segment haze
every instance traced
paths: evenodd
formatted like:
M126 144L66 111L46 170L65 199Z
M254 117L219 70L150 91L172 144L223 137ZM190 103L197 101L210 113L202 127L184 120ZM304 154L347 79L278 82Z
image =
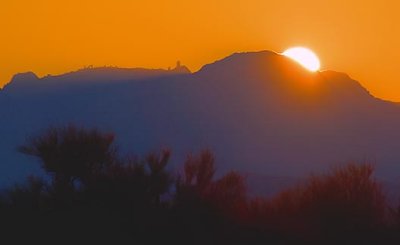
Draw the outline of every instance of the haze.
M112 65L122 67L146 67L153 68L173 66L179 59L192 70L197 70L204 64L238 51L261 50L267 49L281 51L291 46L307 46L314 50L322 60L322 69L330 69L346 72L359 81L375 96L394 101L400 101L400 77L397 66L400 56L400 49L396 48L400 40L400 29L390 28L400 21L397 11L400 6L398 1L344 1L326 2L314 0L304 1L285 0L275 1L247 0L249 1L222 0L217 2L209 0L197 1L178 1L88 0L84 1L72 0L55 1L45 0L15 0L2 2L0 13L0 86L9 82L13 74L26 71L33 71L41 76L48 74L57 74L91 65L96 66Z

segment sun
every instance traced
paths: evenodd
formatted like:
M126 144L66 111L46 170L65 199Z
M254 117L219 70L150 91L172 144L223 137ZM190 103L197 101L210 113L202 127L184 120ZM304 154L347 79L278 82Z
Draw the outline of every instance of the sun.
M304 47L293 47L284 51L282 54L292 59L300 64L307 69L313 72L319 71L320 67L320 63L319 59L315 53L309 49Z

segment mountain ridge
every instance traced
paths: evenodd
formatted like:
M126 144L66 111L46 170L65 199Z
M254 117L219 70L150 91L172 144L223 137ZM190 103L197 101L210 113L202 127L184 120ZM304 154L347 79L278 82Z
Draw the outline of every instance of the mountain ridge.
M19 73L14 75L10 82L5 85L0 91L4 91L13 90L13 91L34 89L38 83L50 80L50 81L63 79L70 80L75 80L82 83L90 81L99 83L100 81L111 80L125 81L144 80L164 77L172 75L191 74L196 76L200 76L208 72L215 70L221 71L220 67L222 66L229 71L233 69L240 69L241 65L246 63L246 59L251 58L258 59L263 56L263 62L268 63L269 59L282 60L292 65L291 69L296 71L296 74L302 74L302 76L311 76L320 75L325 77L328 76L327 81L335 80L341 82L349 82L353 83L352 87L356 88L360 91L363 90L373 96L361 83L353 79L346 73L329 70L320 71L313 73L306 70L296 62L278 53L272 51L264 50L265 51L243 52L237 52L211 63L205 65L196 72L192 73L187 67L179 64L173 69L169 70L163 69L135 68L107 67L95 67L85 68L75 71L68 72L58 75L49 75L39 78L35 73L31 72ZM255 64L254 60L247 63ZM232 77L238 74L231 74ZM222 70L222 73L228 73ZM261 69L259 66L255 68ZM232 64L226 67L230 63Z
M2 91L10 91L17 92L20 90L35 89L34 87L39 85L46 86L53 81L58 82L76 83L77 82L83 83L92 82L94 83L105 82L112 80L122 81L154 79L154 78L178 75L187 74L191 74L190 70L185 66L178 64L175 68L166 70L167 69L130 68L108 67L93 67L85 68L74 71L68 72L58 75L47 75L40 78L33 72L27 72L15 74L9 82L2 89Z
M215 152L219 173L230 170L267 175L303 177L308 173L322 171L331 165L350 160L374 159L379 163L377 174L393 180L400 176L400 153L395 145L400 137L400 109L397 104L376 99L362 85L345 74L329 71L310 73L295 62L279 54L270 51L235 54L205 66L197 72L191 73L183 72L176 74L120 81L112 76L93 79L81 85L82 77L69 75L42 79L34 93L27 87L17 93L7 89L0 92L0 136L0 155L4 156L0 167L0 185L12 182L36 170L32 162L15 152L15 147L23 143L26 138L48 127L72 123L86 127L96 127L102 130L115 132L121 151L128 152L133 148L135 153L142 154L167 146L174 151L174 161L177 168L186 154L208 148ZM35 78L31 73L25 77Z

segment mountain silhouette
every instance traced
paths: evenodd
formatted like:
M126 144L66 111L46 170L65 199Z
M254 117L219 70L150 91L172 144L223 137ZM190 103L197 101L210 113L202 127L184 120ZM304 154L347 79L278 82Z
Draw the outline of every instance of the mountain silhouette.
M187 153L207 148L215 153L220 174L233 169L249 175L248 181L260 184L262 176L273 176L280 180L301 178L312 172L324 171L329 166L353 160L361 161L366 160L376 162L378 177L391 181L396 179L400 172L400 152L397 147L400 136L400 108L398 104L375 98L363 87L346 74L332 71L310 72L286 57L270 51L237 53L201 68L198 72L192 73L185 67L180 65L171 70L124 69L118 68L91 68L56 76L38 77L32 73L18 74L0 92L0 135L0 153L3 159L0 164L1 186L13 183L33 171L39 171L36 166L15 151L15 147L24 142L25 138L51 126L69 123L116 132L120 149L127 152L144 153L164 147L172 148L175 158L177 165Z
M31 72L16 74L9 83L4 86L3 90L10 93L29 93L42 92L45 90L49 90L53 93L55 89L68 88L75 86L90 86L94 83L96 84L116 81L143 80L153 78L164 77L182 74L189 74L190 70L185 66L181 66L179 62L174 69L167 70L161 69L128 68L106 67L89 67L65 74L56 76L49 75L43 78L39 79L37 75Z

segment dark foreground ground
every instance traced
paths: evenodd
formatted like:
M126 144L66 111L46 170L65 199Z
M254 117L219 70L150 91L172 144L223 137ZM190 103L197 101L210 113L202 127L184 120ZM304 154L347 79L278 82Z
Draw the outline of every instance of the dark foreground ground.
M4 241L24 241L44 243L61 243L106 242L114 244L329 244L400 244L400 214L396 204L387 202L380 184L373 177L373 167L368 164L350 163L346 166L332 169L329 174L310 177L303 183L280 193L271 198L261 197L248 197L245 178L235 172L230 172L219 178L214 177L215 169L214 157L208 150L196 155L189 155L178 174L167 171L171 152L163 151L142 157L121 157L113 145L114 135L70 126L51 129L19 146L19 151L38 158L42 167L48 174L48 178L30 177L25 184L17 185L3 193L0 202L0 215L1 235Z

